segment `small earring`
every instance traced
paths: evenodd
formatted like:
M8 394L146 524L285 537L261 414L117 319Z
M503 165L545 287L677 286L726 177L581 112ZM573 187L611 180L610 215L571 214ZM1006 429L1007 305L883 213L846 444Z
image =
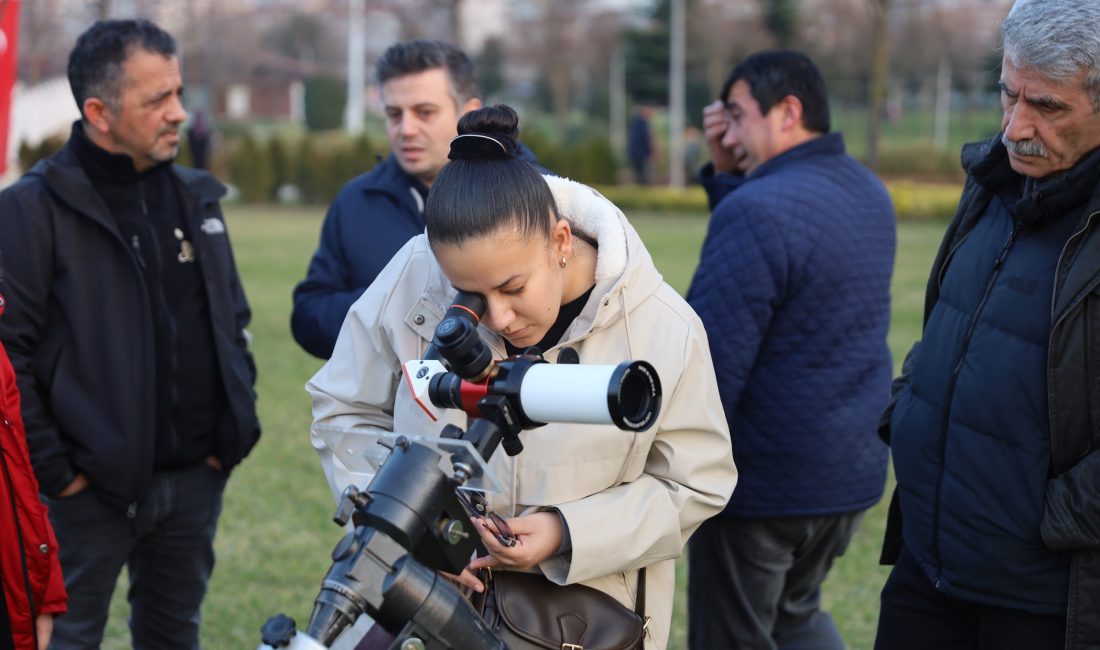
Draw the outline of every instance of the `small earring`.
M565 268L567 264L567 260L565 256L561 256L559 263L559 266L564 269Z

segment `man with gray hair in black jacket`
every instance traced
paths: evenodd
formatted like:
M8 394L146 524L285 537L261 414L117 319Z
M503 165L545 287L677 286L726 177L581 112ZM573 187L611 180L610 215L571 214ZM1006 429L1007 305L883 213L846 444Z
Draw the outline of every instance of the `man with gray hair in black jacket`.
M63 150L32 168L20 181L0 194L0 245L5 261L8 307L0 332L16 371L30 455L59 543L70 610L55 623L51 648L94 648L100 646L112 593L122 566L128 567L133 648L199 648L200 607L214 563L213 540L228 472L247 455L260 434L253 393L255 372L244 329L250 318L218 202L225 190L212 176L173 165L184 120L180 69L172 36L146 20L99 21L80 36L69 58L69 80L82 115Z
M988 141L964 146L962 157L968 176L957 213L942 243L928 284L922 340L909 352L881 430L892 446L898 486L892 505L883 560L895 565L883 590L876 649L1100 649L1100 347L1097 343L1100 298L1100 3L1075 0L1018 0L1001 26L1003 57L1001 73L1002 133Z

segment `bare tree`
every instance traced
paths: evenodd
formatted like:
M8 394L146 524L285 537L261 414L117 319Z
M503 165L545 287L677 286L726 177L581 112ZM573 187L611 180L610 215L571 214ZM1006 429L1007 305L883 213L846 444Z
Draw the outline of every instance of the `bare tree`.
M545 34L543 57L544 69L548 77L553 113L559 122L563 122L572 108L571 63L570 58L560 54L574 51L574 37L577 32L573 23L581 9L579 0L548 0L543 3L545 14L544 20Z
M542 80L541 91L549 105L543 108L552 113L561 125L574 107L574 99L578 94L578 70L585 67L584 58L589 46L587 30L587 10L585 0L538 0L531 3L526 19L516 25L508 47L510 59L514 67L527 70L528 78Z
M423 2L408 2L401 0L375 0L372 4L378 8L386 8L397 19L401 27L402 39L419 38L440 39L460 43L460 18L461 0L427 0Z
M64 23L64 12L60 10L58 0L38 0L22 3L20 21L19 58L18 56L19 79L32 86L48 78L64 73L68 51L72 43L56 35L65 34ZM55 35L50 38L41 38L43 34Z
M722 83L729 72L738 61L754 51L765 48L771 44L770 35L763 27L763 18L758 5L754 3L729 2L725 0L702 0L689 6L688 25L689 43L699 43L699 49L707 53L704 61L706 80L713 96L717 96Z

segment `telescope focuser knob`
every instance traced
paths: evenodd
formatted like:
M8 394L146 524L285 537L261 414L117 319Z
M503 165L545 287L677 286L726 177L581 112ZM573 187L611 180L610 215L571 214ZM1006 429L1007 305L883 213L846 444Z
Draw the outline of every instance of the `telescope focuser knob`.
M343 492L336 510L333 516L334 522L341 526L345 526L352 517L355 511L369 504L371 499L368 493L359 491L355 485L349 485Z
M268 619L261 627L261 637L263 644L275 648L286 647L290 645L292 639L296 633L296 623L293 619L283 614L278 614Z

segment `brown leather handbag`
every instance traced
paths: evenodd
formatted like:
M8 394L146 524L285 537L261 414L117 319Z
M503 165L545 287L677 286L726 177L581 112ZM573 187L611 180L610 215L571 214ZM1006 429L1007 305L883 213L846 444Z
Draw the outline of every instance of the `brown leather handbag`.
M511 650L634 650L642 648L648 620L644 614L645 600L645 568L638 572L636 609L632 611L607 594L593 588L578 584L559 586L540 574L505 571L490 572L486 582L487 588L475 602L487 623Z

